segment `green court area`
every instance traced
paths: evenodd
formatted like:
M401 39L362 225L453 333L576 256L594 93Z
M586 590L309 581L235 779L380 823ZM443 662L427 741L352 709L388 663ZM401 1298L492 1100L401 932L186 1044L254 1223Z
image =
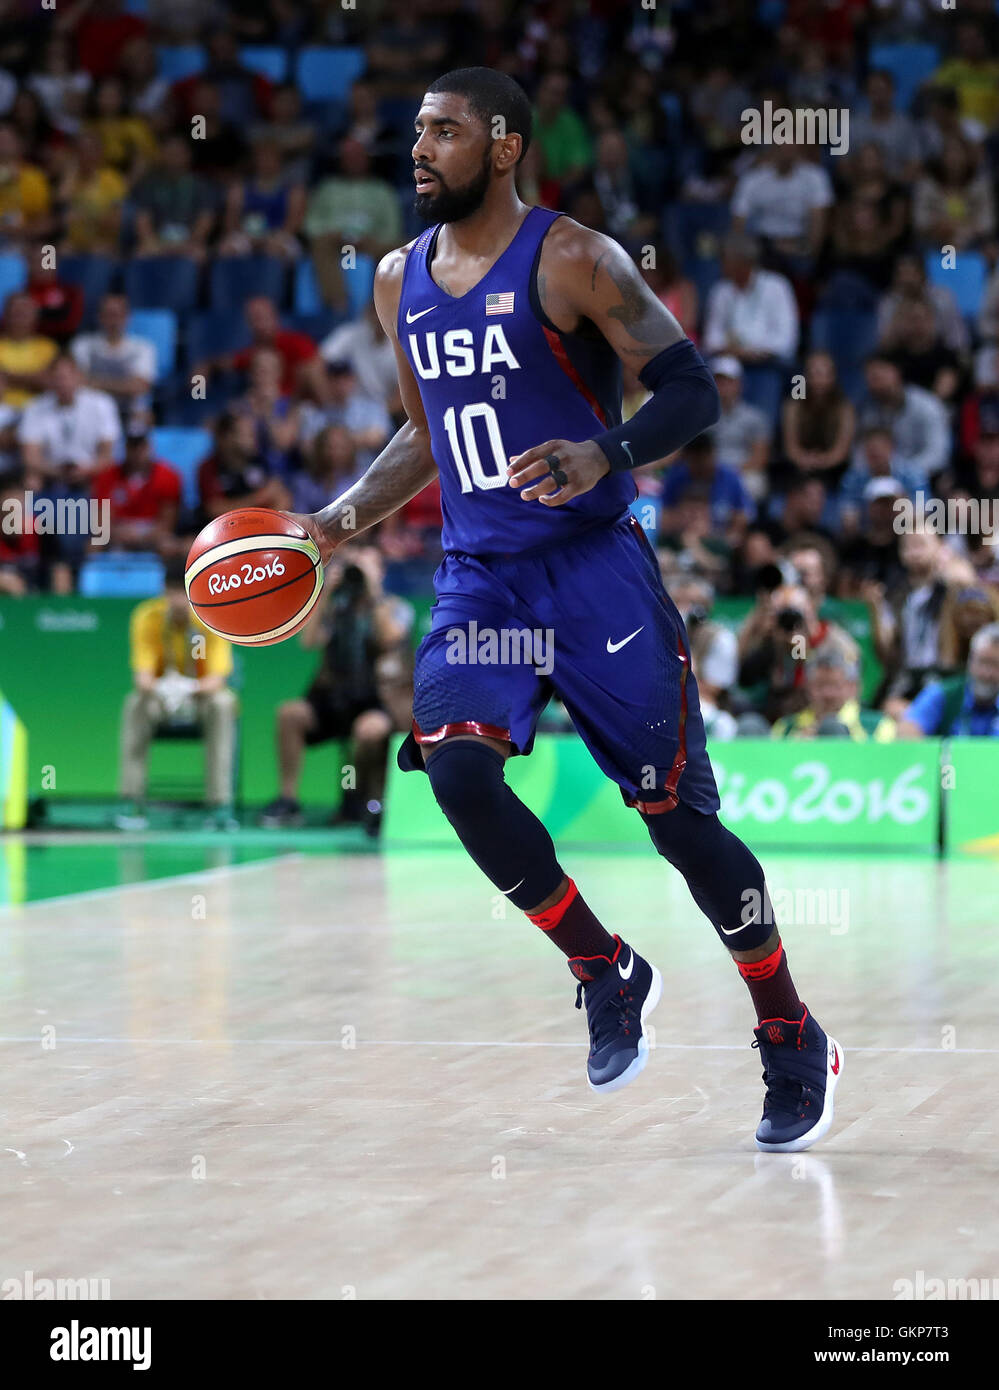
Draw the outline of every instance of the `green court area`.
M111 834L9 834L0 836L0 911L28 902L103 892L131 885L184 877L231 872L249 864L296 855L329 855L370 852L375 845L361 830L350 829L290 832L247 831L222 835L205 832L160 833L137 835Z

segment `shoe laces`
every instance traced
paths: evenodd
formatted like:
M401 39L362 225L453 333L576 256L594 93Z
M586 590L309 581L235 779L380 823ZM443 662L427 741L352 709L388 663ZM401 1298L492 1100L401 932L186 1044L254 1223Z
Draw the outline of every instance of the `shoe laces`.
M793 1114L799 1116L803 1114L803 1103L806 1090L810 1089L807 1083L783 1072L776 1072L764 1063L763 1078L766 1089L763 1111L764 1114L774 1111ZM755 1040L750 1046L760 1048L759 1040Z
M593 1050L598 1050L609 1037L621 1033L630 1034L631 1030L629 1024L631 1019L637 1019L638 1015L632 1004L633 996L622 988L609 994L602 1002L594 1016L588 1019L592 1042ZM581 1009L584 985L581 981L577 986L575 1008Z

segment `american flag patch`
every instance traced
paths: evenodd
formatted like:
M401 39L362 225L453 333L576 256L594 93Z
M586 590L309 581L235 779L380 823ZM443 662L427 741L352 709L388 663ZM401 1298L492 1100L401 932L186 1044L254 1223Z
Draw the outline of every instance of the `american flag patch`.
M486 295L485 306L485 316L514 313L515 292L506 292L504 293L491 293Z

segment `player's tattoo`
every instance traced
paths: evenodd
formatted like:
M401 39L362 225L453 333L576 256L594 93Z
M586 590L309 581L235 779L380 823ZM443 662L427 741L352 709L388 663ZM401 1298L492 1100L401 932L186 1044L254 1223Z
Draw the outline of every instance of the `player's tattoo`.
M596 280L598 269L606 258L607 253L603 252L595 261L593 266L591 278L591 290L596 290Z
M437 470L425 432L408 423L399 430L356 483L316 515L315 519L334 546L379 523L403 506L437 476Z
M621 297L621 303L607 309L607 317L618 320L628 331L635 346L623 346L620 350L626 354L646 359L679 341L682 334L677 332L678 325L650 295L634 266L626 268L609 264L604 268ZM594 266L593 277L595 281L599 260Z

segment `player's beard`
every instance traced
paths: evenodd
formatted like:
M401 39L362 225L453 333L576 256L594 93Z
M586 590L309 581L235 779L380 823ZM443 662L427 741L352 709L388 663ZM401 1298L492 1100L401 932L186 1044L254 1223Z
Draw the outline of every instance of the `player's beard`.
M414 213L427 223L451 223L467 218L479 210L485 199L491 177L491 150L487 149L481 169L471 182L459 188L453 188L447 185L439 174L433 173L438 181L438 189L432 194L417 194L414 199Z

